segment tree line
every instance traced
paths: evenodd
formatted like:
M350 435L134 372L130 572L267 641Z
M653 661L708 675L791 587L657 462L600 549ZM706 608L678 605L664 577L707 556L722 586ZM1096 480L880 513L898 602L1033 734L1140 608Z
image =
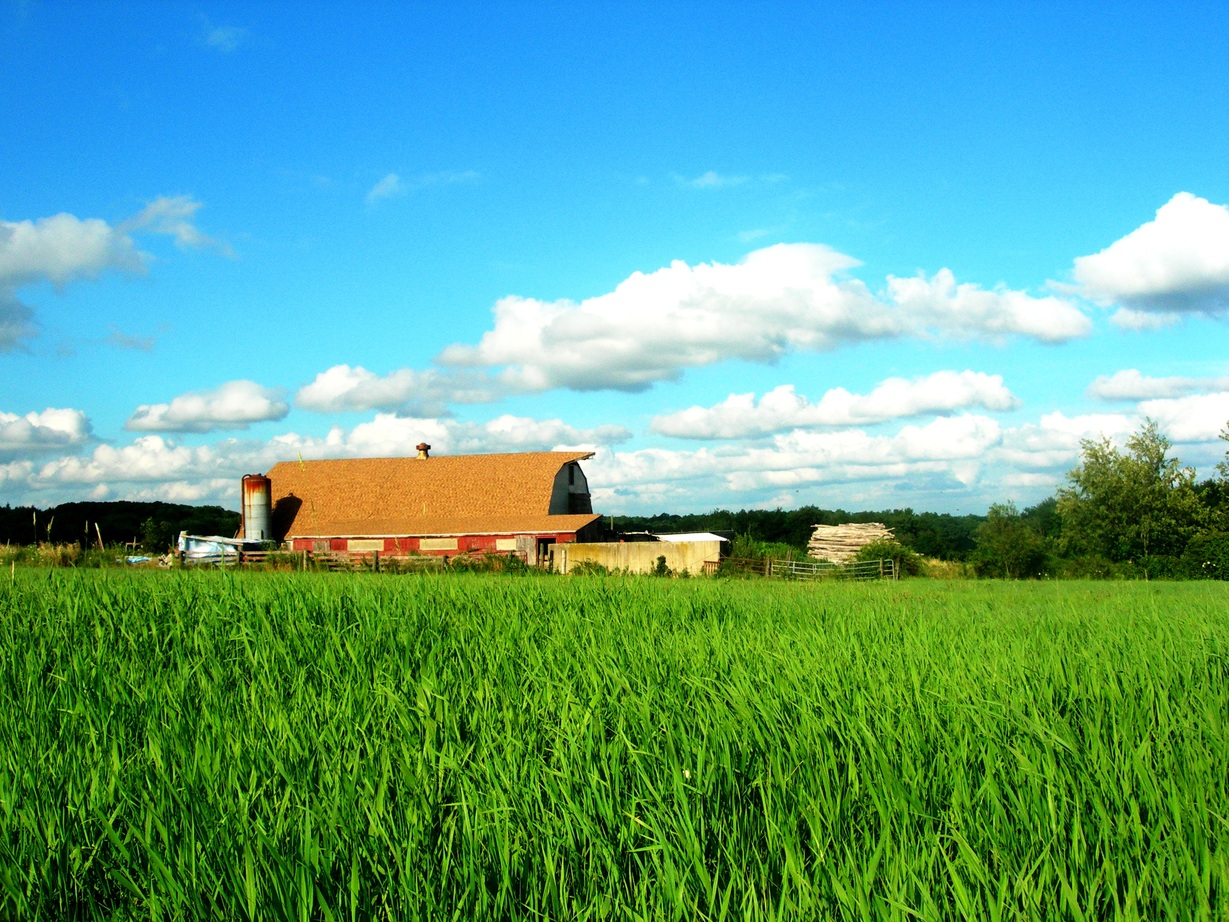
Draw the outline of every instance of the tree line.
M240 514L217 506L197 506L160 502L111 501L65 503L45 509L30 506L0 507L0 541L6 544L25 545L44 543L90 546L134 542L146 553L164 553L182 530L190 534L232 536L238 531Z

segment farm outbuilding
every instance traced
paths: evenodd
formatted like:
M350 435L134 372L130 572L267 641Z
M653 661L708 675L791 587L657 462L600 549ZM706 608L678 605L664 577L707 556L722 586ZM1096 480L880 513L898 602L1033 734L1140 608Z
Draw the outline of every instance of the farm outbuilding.
M429 446L422 445L416 457L281 462L269 470L272 538L290 549L318 552L448 555L467 553L519 553L532 565L546 560L554 544L594 539L601 530L600 516L594 515L587 481L579 463L593 456L591 452L538 452L428 457Z

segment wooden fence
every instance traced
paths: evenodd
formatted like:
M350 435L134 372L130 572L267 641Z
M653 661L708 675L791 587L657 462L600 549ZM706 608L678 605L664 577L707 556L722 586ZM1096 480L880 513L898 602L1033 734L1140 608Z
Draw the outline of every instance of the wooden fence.
M770 578L797 580L862 580L895 579L900 578L892 559L856 562L839 565L824 561L803 561L767 558L758 559L727 558L719 562L707 561L703 570L707 574L714 574L724 569L736 572L751 573Z

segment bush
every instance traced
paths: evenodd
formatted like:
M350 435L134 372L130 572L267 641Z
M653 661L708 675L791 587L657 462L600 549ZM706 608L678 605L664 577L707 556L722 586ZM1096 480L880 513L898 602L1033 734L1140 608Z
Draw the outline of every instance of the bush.
M921 558L921 575L934 579L948 579L952 580L965 579L970 576L969 565L962 561L952 560L944 560L936 558Z
M894 539L881 538L870 542L859 549L854 559L855 562L870 562L891 559L898 575L907 576L918 576L923 574L923 564L920 556Z
M585 576L604 576L610 573L609 568L602 564L595 561L583 560L569 566L568 571L568 575Z
M1206 579L1229 580L1229 533L1220 532L1197 536L1189 542L1179 562L1179 573L1182 577L1190 579Z
M1058 565L1057 576L1064 579L1082 579L1086 580L1113 579L1122 579L1128 576L1123 567L1100 555L1091 554L1078 556L1061 560Z

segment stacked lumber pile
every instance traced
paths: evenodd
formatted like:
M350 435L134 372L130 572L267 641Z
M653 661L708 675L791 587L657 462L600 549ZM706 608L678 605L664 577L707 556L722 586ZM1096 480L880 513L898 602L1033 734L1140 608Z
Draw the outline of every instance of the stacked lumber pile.
M808 546L808 555L813 558L829 560L840 565L853 559L861 548L870 542L881 539L890 539L894 537L891 530L880 523L852 523L836 526L816 525Z

